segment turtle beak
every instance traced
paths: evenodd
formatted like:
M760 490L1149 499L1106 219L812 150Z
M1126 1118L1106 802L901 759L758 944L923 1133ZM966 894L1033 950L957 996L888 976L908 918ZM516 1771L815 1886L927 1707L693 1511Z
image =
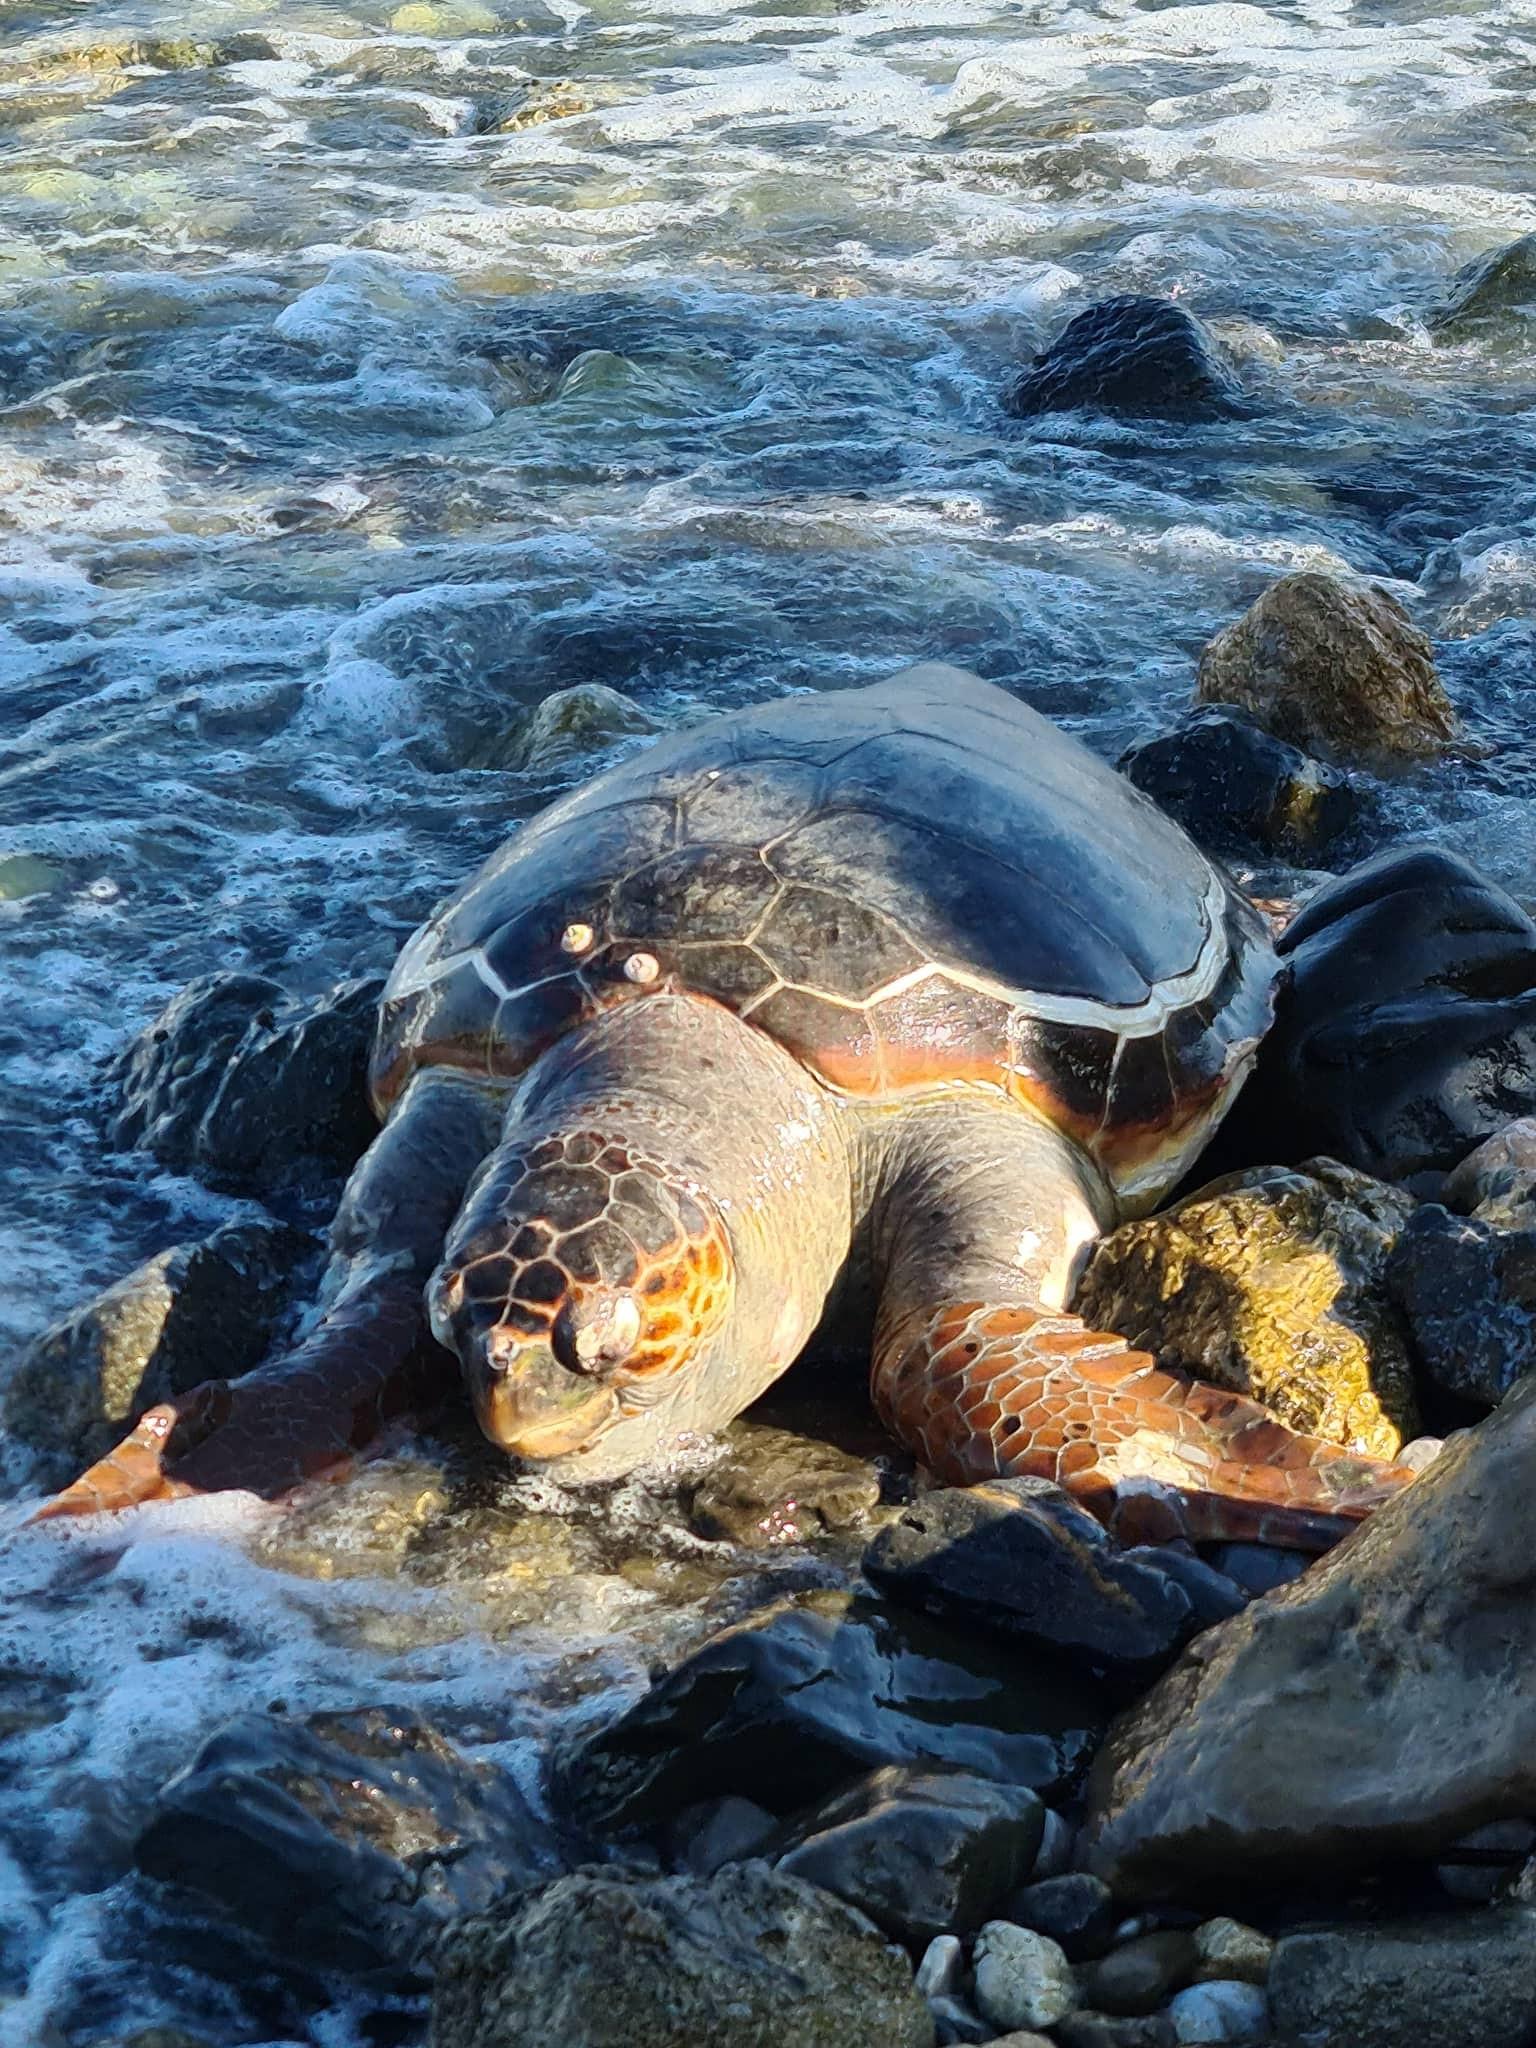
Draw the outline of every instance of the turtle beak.
M500 1327L492 1329L464 1370L479 1425L487 1438L513 1457L537 1462L574 1454L586 1449L618 1415L619 1402L615 1391L561 1365L547 1343Z

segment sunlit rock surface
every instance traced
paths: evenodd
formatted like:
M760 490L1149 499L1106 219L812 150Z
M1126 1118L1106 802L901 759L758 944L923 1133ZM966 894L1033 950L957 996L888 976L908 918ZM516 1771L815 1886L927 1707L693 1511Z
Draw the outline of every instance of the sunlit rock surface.
M1295 1583L1197 1639L1174 1669L1115 1727L1095 1764L1081 1858L1123 1897L1230 1900L1234 1885L1254 1894L1287 1881L1338 1883L1354 1872L1432 1855L1484 1821L1529 1815L1536 1797L1534 1705L1522 1677L1532 1655L1536 1550L1530 1470L1536 1450L1536 1389L1527 1382L1481 1428L1453 1440L1428 1472Z

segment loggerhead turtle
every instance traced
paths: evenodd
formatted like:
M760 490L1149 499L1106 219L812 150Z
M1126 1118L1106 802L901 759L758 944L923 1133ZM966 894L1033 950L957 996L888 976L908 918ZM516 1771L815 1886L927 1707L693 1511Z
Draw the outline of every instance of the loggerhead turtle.
M1074 1317L1069 1306L1084 1248L1117 1218L1149 1209L1180 1178L1235 1095L1269 1019L1275 963L1262 919L1182 831L1088 751L999 688L932 663L871 688L789 699L702 724L610 770L527 824L407 943L383 995L371 1079L384 1128L351 1177L335 1221L321 1319L298 1349L233 1384L215 1382L161 1408L43 1512L78 1512L236 1484L273 1494L343 1456L412 1396L412 1374L455 1351L486 1435L567 1483L617 1477L738 1415L789 1365L827 1316L873 1302L872 1397L888 1427L945 1481L1041 1473L1129 1538L1239 1536L1323 1548L1413 1474L1290 1432L1255 1402L1175 1374Z

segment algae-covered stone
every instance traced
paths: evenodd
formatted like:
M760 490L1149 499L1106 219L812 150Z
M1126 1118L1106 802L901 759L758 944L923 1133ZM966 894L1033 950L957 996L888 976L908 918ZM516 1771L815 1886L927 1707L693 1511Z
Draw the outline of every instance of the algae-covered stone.
M596 1870L580 1871L508 1906L460 1923L440 1943L431 2032L433 2048L732 2048L932 2048L935 2025L905 1956L858 1913L824 1891L756 1861L727 1867L708 1880L683 1875L637 1882Z
M6 1386L1 1414L6 1427L30 1445L76 1465L104 1454L149 1408L213 1377L231 1378L260 1362L288 1305L293 1269L309 1244L302 1234L275 1224L251 1223L228 1226L206 1240L176 1246L150 1260L40 1335L21 1356Z
M737 1422L726 1434L730 1447L725 1457L697 1482L690 1501L690 1522L698 1534L755 1548L802 1542L821 1533L859 1528L880 1502L881 1478L874 1464L823 1441L756 1423Z
M1300 1169L1258 1168L1216 1180L1166 1213L1123 1225L1096 1247L1074 1304L1091 1326L1114 1330L1171 1366L1262 1401L1292 1428L1372 1456L1390 1458L1418 1428L1407 1346L1384 1282L1387 1261L1415 1206L1406 1194L1333 1161L1318 1158Z
M1389 767L1439 755L1458 736L1454 713L1436 670L1430 643L1397 600L1383 589L1305 570L1282 577L1266 589L1246 613L1207 644L1199 664L1197 701L1241 706L1276 736L1325 759Z
M544 770L595 752L626 736L656 732L656 721L631 697L602 683L586 682L549 694L530 715L505 732L488 732L468 747L463 756L464 765L479 769L509 767Z
M1445 299L1428 313L1426 323L1437 339L1453 342L1466 340L1519 341L1527 339L1536 315L1536 234L1528 234L1462 267Z

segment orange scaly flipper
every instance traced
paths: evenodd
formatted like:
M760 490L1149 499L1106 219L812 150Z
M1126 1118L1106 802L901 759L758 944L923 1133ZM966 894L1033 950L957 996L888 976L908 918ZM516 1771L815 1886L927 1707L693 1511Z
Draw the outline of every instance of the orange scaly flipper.
M959 1302L905 1318L877 1334L872 1392L883 1419L940 1478L959 1484L1000 1476L1036 1476L1056 1480L1124 1541L1250 1540L1310 1551L1327 1549L1416 1475L1410 1468L1346 1452L1336 1445L1292 1432L1256 1402L1165 1370L1116 1336L1089 1331L1078 1317L1025 1306Z
M444 1379L444 1355L426 1341L420 1287L409 1280L390 1279L334 1306L311 1336L290 1353L233 1383L215 1380L146 1412L132 1432L105 1457L33 1513L33 1521L106 1512L238 1487L271 1499L351 1461L388 1420L418 1406Z

